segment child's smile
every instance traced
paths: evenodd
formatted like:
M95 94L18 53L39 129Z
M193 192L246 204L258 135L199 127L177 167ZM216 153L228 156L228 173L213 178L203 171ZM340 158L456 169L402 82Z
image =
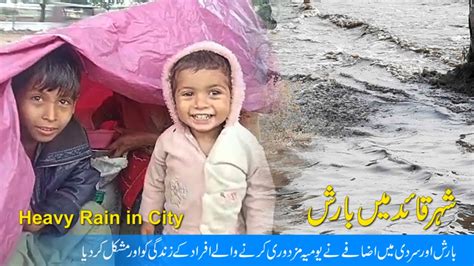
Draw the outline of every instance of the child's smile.
M59 128L51 127L36 126L35 128L38 130L39 134L44 135L42 136L48 137L56 134L56 133L58 129Z
M203 121L208 120L212 117L214 116L211 114L192 114L190 115L194 118L192 119Z

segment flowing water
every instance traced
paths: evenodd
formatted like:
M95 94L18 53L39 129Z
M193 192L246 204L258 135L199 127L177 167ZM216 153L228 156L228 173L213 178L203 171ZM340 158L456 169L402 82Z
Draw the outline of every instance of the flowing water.
M269 33L279 64L279 69L287 88L291 106L278 122L268 122L275 118L264 118L264 126L275 125L292 133L308 136L304 144L294 141L291 146L268 154L278 189L277 213L275 217L277 234L347 234L356 233L395 234L406 233L410 234L439 233L469 234L474 232L474 97L452 91L440 86L433 87L433 81L462 63L469 44L468 2L451 0L408 0L404 1L386 0L324 0L313 4L320 12L300 12L297 2L276 0L271 3L279 27ZM409 213L408 217L396 221L376 220L371 226L363 227L357 221L358 208L363 207L362 217L367 218L373 214L375 201L380 200L383 191L392 197L389 205L380 207L382 211L395 215L406 198L413 192L417 196L404 207ZM312 206L315 219L323 216L326 198L323 193L328 185L333 186L337 200L329 209L328 219L321 225L314 227L307 222L307 210ZM448 205L442 198L447 188L452 190L456 200L456 207L446 211L439 226L433 225L427 230L423 229L433 215L436 208ZM351 230L345 228L344 209L338 221L328 221L339 206L344 206L344 196L349 196L349 210L355 213ZM416 197L429 196L434 200L428 205L429 213L424 222L418 219L416 213Z

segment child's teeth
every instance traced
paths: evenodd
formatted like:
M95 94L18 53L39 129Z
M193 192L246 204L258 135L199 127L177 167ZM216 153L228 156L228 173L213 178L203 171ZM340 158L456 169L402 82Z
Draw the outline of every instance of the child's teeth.
M206 120L210 118L210 115L204 114L198 114L200 115L195 115L195 118L201 120Z

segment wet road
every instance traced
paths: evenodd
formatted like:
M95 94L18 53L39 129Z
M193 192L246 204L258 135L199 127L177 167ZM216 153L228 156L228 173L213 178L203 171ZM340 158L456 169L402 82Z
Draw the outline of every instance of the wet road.
M269 154L269 159L274 170L279 194L276 221L278 233L330 233L474 233L474 98L441 88L435 88L426 82L426 76L432 78L445 73L463 62L463 57L469 43L469 31L467 23L468 1L443 0L437 1L349 1L324 1L315 4L321 13L302 13L290 1L273 1L274 11L280 26L270 34L286 85L285 96L289 104L279 114L266 118L267 139L278 138L286 134L288 147ZM416 215L416 198L405 206L409 213L408 218L395 221L378 220L370 226L363 227L357 223L357 209L363 207L363 217L369 217L374 211L374 202L380 199L384 191L391 196L391 203L381 209L393 216L398 212L400 204L411 194L433 197L427 218L420 222ZM330 208L329 217L335 213L337 206L343 206L346 194L350 199L349 210L355 212L352 230L345 229L344 211L339 220L312 227L306 221L307 209L313 206L313 218L323 216L325 199L323 192L329 184L335 188L337 201ZM451 188L458 204L454 209L447 210L439 225L423 230L437 207L449 205L441 199L447 188Z

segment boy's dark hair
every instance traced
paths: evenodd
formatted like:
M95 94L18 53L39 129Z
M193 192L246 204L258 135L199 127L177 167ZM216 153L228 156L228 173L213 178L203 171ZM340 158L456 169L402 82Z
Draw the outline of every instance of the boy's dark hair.
M196 72L203 69L214 70L220 70L228 77L229 81L231 83L231 67L229 61L224 57L214 52L206 50L202 50L194 52L183 57L176 62L171 69L169 78L172 91L174 95L176 88L176 81L178 73L182 71L187 69L191 69ZM229 85L230 90L232 85L230 84Z
M46 90L51 91L59 89L59 94L63 96L68 96L75 100L76 100L79 94L82 69L79 58L70 45L63 45L46 55L33 65L14 77L12 79L12 88L15 94L29 85L34 85L41 91Z

